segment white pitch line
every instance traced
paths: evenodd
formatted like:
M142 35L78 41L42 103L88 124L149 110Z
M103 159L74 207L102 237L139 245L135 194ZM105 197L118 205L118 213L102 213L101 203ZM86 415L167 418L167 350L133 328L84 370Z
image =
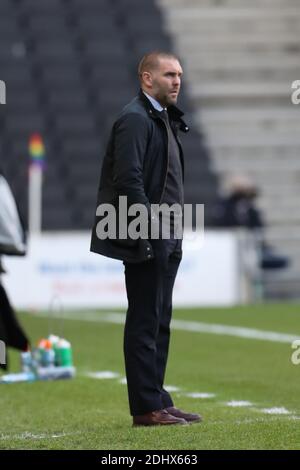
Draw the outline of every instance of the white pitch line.
M171 393L172 392L180 392L180 388L176 386L172 385L165 385L164 388L166 391Z
M217 395L213 393L201 392L190 392L192 393L188 393L182 394L185 396L191 398L195 398L195 399L199 398L200 399L213 398Z
M284 333L279 333L275 332L242 327L235 326L231 326L219 324L211 324L199 322L191 322L179 320L173 320L172 325L173 329L212 334L233 336L241 338L270 341L275 342L286 343L290 343L300 336L293 335Z
M257 411L269 415L289 415L290 418L295 420L300 419L300 417L293 415L290 411L283 407L261 408L255 408L253 403L249 401L245 400L231 400L224 403L220 402L218 403L226 406L236 408L246 407L250 408L254 411ZM118 382L123 385L126 385L127 383L126 377L120 378L120 374L112 371L100 371L96 372L88 372L83 375L91 378L100 379L114 379L119 378ZM187 392L183 393L180 393L180 395L195 399L207 399L216 397L216 393L204 392ZM164 388L169 392L180 392L180 388L176 386L170 385L166 385ZM3 439L0 434L0 440Z
M84 375L90 378L97 379L114 379L120 377L120 375L121 374L110 371L98 371L92 372L88 372L85 374Z
M274 407L272 408L266 408L258 410L261 411L263 413L273 415L290 415L291 413L290 411L283 407Z
M299 339L300 335L275 332L271 331L254 329L250 328L235 326L231 326L219 324L214 324L192 321L177 320L173 319L171 324L172 330L186 331L200 333L206 333L224 336L224 335L248 339L261 340L282 343L287 343L291 344L294 340ZM83 317L81 312L64 312L63 317L64 319L88 322L101 322L117 324L125 324L125 314L112 312L103 314L94 312L86 312ZM38 314L33 314L33 316L39 316L46 317L46 313ZM53 312L52 317L57 317L61 318L61 315L55 315Z
M44 433L40 434L36 434L29 432L24 432L18 435L8 434L0 434L0 440L13 440L11 439L20 440L32 440L47 439L51 439L62 438L68 436L79 434L79 432L75 432L65 433L64 432L50 435Z
M297 419L297 417L288 415L280 415L282 416L274 415L268 415L270 416L260 417L254 417L242 419L239 419L234 422L235 425L246 425L256 423L263 423L278 422L278 420L286 419L291 420ZM217 421L212 424L225 424L226 422L222 420L223 421Z
M254 405L249 401L243 400L239 401L235 400L232 400L228 402L227 401L226 405L232 407L248 407Z

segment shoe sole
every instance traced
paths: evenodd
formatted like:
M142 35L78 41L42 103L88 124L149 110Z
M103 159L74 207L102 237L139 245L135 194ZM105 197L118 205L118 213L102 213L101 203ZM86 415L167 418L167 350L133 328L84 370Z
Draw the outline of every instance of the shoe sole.
M190 424L194 424L202 422L204 420L201 418L199 419L192 420L188 420L186 421Z
M179 422L175 423L162 423L144 424L132 424L132 427L141 427L158 426L178 425L185 426L190 425L190 422L187 421L183 423Z

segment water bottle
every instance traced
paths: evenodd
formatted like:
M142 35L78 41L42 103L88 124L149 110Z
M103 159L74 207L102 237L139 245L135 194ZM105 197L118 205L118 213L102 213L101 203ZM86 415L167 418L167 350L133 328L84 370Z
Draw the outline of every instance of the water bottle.
M0 377L0 383L7 383L7 384L11 383L26 382L32 382L36 380L36 375L32 372L20 372L22 373L17 373L7 374Z
M38 376L39 380L53 380L66 379L73 378L75 375L75 368L71 366L67 367L68 366L62 366L60 367L56 366L53 366L49 367L40 367L38 371Z
M41 366L45 367L49 367L54 365L55 355L55 353L53 349L52 350L52 345L50 341L45 339L42 339L39 343L38 348L39 362Z
M67 367L71 366L73 365L72 352L71 344L67 341L64 339L60 339L55 346L55 362L56 362L58 366Z
M32 371L33 369L33 359L32 354L30 350L22 352L21 353L21 368L24 373L27 373Z

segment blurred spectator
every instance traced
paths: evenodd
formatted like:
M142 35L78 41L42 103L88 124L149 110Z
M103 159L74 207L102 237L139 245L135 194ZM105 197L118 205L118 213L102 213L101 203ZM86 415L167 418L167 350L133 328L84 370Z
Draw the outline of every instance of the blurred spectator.
M15 202L9 187L0 169L0 339L5 342L6 347L12 347L22 351L28 350L29 341L18 321L14 311L11 305L3 285L1 281L2 275L5 272L2 266L1 259L1 255L5 254L14 255L25 255L24 232L19 217ZM8 361L6 356L6 365L0 365L2 369L8 369Z
M259 247L261 254L261 269L267 269L283 268L288 266L289 262L289 258L277 254L272 246L266 242L264 232L265 222L261 213L257 207L255 201L259 193L258 189L251 180L244 176L235 176L230 181L228 187L228 195L220 199L215 208L213 217L215 225L222 227L245 227L254 232L259 242Z

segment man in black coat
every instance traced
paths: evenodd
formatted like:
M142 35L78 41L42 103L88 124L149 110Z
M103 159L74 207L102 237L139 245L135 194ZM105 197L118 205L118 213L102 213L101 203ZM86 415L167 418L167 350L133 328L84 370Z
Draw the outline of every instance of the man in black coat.
M130 410L134 425L185 424L202 420L199 415L183 412L174 406L171 396L163 387L169 347L173 287L182 255L182 239L175 236L174 228L182 215L183 203L183 180L184 166L183 153L178 134L180 130L186 133L189 129L182 119L183 114L176 106L181 82L182 68L177 58L172 54L161 52L153 52L143 57L138 70L141 87L139 94L124 108L113 126L103 163L98 194L96 217L92 233L91 252L122 260L124 264L128 306L124 336L124 352ZM121 236L119 231L130 227L120 203L121 197L126 198L128 208L138 203L145 210L147 223L156 227L158 236L139 237ZM163 218L153 208L155 204L171 207L174 203L179 209L172 214L170 220L170 237L163 237ZM113 234L104 232L106 210L109 204L116 209L117 230Z

